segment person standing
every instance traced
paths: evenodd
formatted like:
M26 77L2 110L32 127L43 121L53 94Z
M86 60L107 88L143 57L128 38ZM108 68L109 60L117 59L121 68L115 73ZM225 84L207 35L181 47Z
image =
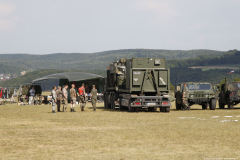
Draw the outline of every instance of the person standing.
M183 106L182 110L184 110L185 106L186 106L189 111L190 109L190 107L188 103L189 91L189 90L186 85L186 83L184 83L183 86L183 98L182 96L183 102Z
M64 102L63 108L63 112L66 112L67 107L68 103L68 93L67 88L68 90L68 85L65 85L62 91L62 95Z
M84 111L85 104L86 104L85 100L86 100L85 92L84 83L82 83L82 86L78 88L79 95L80 101L80 105L81 111Z
M3 94L2 92L3 96L3 99L6 99L6 90L7 89L3 88Z
M30 92L29 101L29 105L34 105L34 101L35 91L33 85L32 88L29 92Z
M54 86L52 92L52 113L57 113L55 111L57 99L56 88L58 87Z
M60 108L62 101L62 93L61 86L58 86L58 89L56 90L57 98L57 108L58 112L62 112L60 110Z
M96 111L96 107L97 97L97 89L95 89L95 85L93 85L92 88L91 92L91 96L90 99L92 99L92 104L94 109L92 110L95 111Z
M71 110L69 111L73 112L76 112L74 109L76 102L76 95L75 84L72 84L72 88L70 90L71 106Z

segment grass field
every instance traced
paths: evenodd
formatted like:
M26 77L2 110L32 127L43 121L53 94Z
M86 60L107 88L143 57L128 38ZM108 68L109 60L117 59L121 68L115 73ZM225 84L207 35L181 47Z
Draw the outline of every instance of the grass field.
M21 106L6 104L8 105L0 105L0 159L113 159L120 160L143 159L196 159L231 158L240 159L240 105L231 110L226 109L213 111L207 110L201 110L201 106L196 105L192 107L192 111L176 111L174 106L169 113L141 111L137 113L130 113L125 111L111 110L105 110L102 102L97 105L97 112L92 112L91 104L88 104L85 111L81 112L78 105L75 113L69 112L69 106L67 112L51 113L51 106L47 105L37 106Z

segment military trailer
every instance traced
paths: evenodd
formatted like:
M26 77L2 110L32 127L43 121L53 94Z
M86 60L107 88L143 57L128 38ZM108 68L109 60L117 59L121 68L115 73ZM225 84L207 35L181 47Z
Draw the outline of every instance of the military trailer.
M168 97L168 94L170 90L170 70L165 68L166 64L165 58L121 58L120 60L115 62L111 63L107 71L107 76L105 80L105 89L104 96L105 108L110 108L114 109L117 102L119 103L119 109L122 110L126 108L131 112L136 112L141 108L148 108L149 111L156 111L159 107L161 112L169 112L170 110L171 104Z
M224 109L225 105L227 105L229 109L233 109L235 104L236 106L239 102L240 104L240 81L230 82L226 82L226 80L225 79L225 83L221 85L221 92L219 94L219 107L220 109Z
M202 109L207 109L209 105L209 109L211 110L215 110L216 108L216 92L211 84L206 82L186 82L186 85L189 90L189 95L188 102L189 106L196 104L202 105ZM184 107L182 98L183 94L183 83L181 83L180 86L180 91L177 91L175 94L176 101L175 102L177 111L178 110L185 109L187 109L182 107Z

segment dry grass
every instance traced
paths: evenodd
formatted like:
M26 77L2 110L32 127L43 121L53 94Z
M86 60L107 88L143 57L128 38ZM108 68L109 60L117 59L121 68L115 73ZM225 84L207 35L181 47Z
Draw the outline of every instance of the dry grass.
M40 106L28 106L6 105L0 106L0 157L3 159L116 159L120 160L137 159L193 159L216 158L240 158L239 147L240 149L240 107L233 110L218 110L213 111L207 110L201 110L199 105L193 106L193 110L189 111L176 111L174 106L170 113L163 113L142 111L138 113L121 112L117 110L104 110L103 104L98 104L97 112L93 112L89 103L85 111L81 113L78 105L75 113L68 112L64 113L51 114L51 106L46 105ZM212 116L221 116L216 118ZM225 116L234 116L232 117L223 117ZM223 122L220 121L227 120Z

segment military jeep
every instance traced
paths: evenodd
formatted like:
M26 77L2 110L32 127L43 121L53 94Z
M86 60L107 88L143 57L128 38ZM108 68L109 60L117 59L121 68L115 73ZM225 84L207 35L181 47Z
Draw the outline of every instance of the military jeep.
M219 108L222 109L227 105L229 109L233 109L235 104L236 106L239 102L240 104L240 81L230 82L226 82L225 80L225 83L221 85L221 92L219 94Z
M206 82L187 82L187 87L189 90L189 95L188 102L189 106L196 104L202 105L202 109L207 109L209 105L209 109L211 110L215 110L216 108L216 96L215 94L216 92L211 84ZM182 99L183 93L183 83L181 83L179 87L180 89L179 91L175 92L175 94L176 102L175 100L177 110L183 109L183 103Z

